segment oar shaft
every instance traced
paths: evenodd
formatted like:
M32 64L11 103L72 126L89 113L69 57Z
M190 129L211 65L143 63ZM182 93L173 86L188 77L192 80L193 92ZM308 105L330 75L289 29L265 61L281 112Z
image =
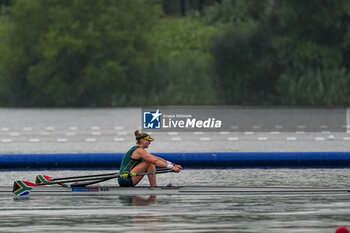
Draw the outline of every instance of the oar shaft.
M53 181L58 181L74 179L86 178L97 177L110 176L114 175L118 175L120 173L113 172L115 173L98 174L92 175L79 176L67 177L57 178L53 178L52 182ZM164 171L169 170L168 168L157 168L157 171Z
M38 184L39 185L57 184L58 183L69 183L85 181L97 180L109 178L108 179L118 178L121 176L117 173L112 174L114 175L109 175L94 177L88 177L84 178L84 177L76 179L71 179L63 180L65 179L54 180Z
M58 181L65 180L76 179L85 178L96 177L107 176L120 174L115 172L113 173L100 174L90 175L82 176L66 177L59 178L55 178L51 181Z
M154 172L138 173L128 173L124 174L112 173L112 175L107 175L95 177L84 177L76 179L70 179L64 180L63 178L59 179L59 181L56 179L46 182L38 184L39 185L45 185L61 183L69 183L87 181L96 181L101 180L101 182L111 179L116 178L122 177L126 178L131 177L148 175L152 175L166 173L171 172L174 170L167 169L163 169Z
M140 173L133 173L123 174L120 176L126 177L124 178L132 177L148 175L161 174L163 173L174 172L173 170L166 168L164 169L158 170L154 172ZM91 180L88 182L82 183L78 183L72 184L69 186L74 187L85 187L85 186L94 184L99 183L115 178L116 177L104 177L106 178L102 178ZM89 180L84 180L87 181Z

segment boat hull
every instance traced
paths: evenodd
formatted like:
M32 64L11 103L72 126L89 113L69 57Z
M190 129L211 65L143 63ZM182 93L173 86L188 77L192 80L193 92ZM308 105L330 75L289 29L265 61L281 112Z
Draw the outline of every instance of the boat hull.
M308 194L306 195L323 194L341 194L350 195L350 189L330 188L311 188L289 187L238 187L216 186L182 186L160 187L150 188L152 187L128 187L106 186L75 187L55 187L40 186L32 188L29 196L38 195L101 195L105 196L112 195L126 196L145 195L265 195L297 195ZM8 186L0 186L0 195L12 195L12 187Z

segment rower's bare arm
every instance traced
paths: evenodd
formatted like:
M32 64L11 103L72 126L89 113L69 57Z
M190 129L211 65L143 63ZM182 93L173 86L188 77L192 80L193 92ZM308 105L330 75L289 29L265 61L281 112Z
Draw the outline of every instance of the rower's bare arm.
M162 158L155 156L157 158L167 163L169 162L167 161ZM182 166L174 163L172 163L173 165L179 167L181 170L182 168ZM154 155L153 154L153 156L154 156Z
M136 151L140 157L141 158L146 161L155 165L158 167L167 167L167 164L165 160L164 161L159 159L159 158L149 153L145 150L141 149L137 149Z
M153 156L160 160L164 162L168 162L162 158L158 157L154 155Z
M168 165L167 161L163 159L153 155L144 150L138 150L137 152L139 153L140 157L146 161L151 163L157 166L158 167L162 167L167 168L168 166ZM173 165L172 170L173 170L178 173L179 172L181 171L182 167L179 165Z

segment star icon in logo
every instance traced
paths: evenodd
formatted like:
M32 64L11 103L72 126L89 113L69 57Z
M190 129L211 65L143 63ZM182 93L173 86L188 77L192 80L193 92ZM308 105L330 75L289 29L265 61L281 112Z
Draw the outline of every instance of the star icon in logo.
M163 114L159 112L159 109L156 109L158 110L154 113L152 113L153 118L152 118L151 122L153 122L155 120L159 121L159 116L160 116Z

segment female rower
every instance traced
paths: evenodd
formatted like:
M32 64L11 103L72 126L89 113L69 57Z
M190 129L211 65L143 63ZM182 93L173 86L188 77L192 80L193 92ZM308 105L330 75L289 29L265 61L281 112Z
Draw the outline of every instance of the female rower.
M136 145L131 148L124 156L120 168L120 174L129 173L136 173L155 172L157 167L162 167L171 169L178 173L181 171L182 167L180 166L153 155L146 151L145 149L149 147L150 143L155 140L151 136L146 133L140 133L137 129L135 132L136 141ZM132 187L137 185L141 180L144 176L138 176L125 178L121 177L117 179L120 186L125 187ZM156 176L155 174L153 175L148 175L148 179L151 187L157 187Z

